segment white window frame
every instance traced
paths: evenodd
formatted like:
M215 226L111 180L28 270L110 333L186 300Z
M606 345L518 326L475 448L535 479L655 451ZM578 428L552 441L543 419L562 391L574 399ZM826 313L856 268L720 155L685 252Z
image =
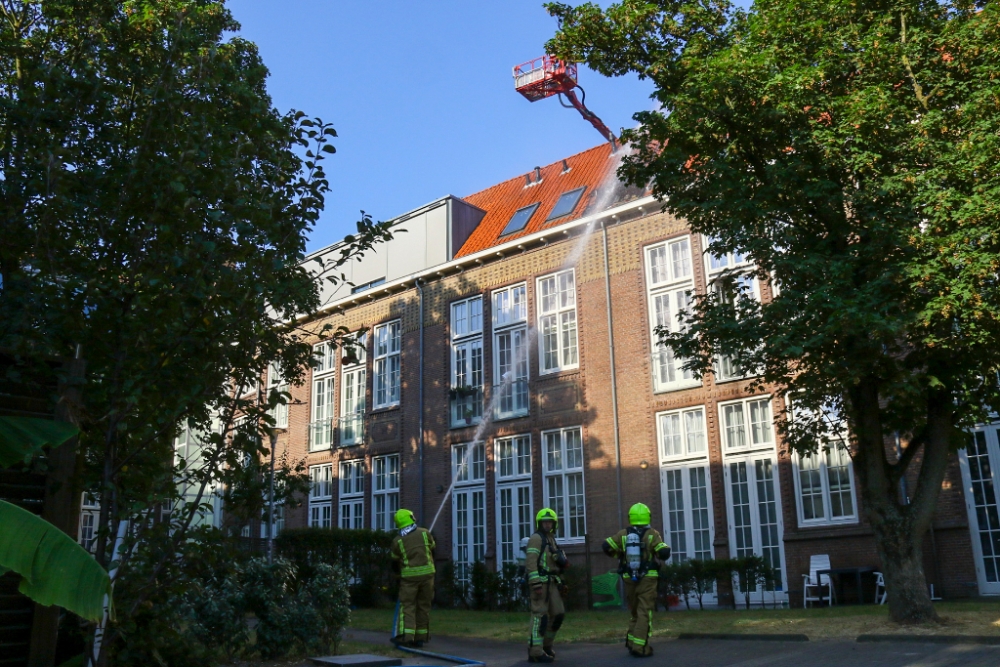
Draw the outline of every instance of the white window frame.
M267 377L268 401L272 391L276 391L280 393L285 393L289 391L289 385L281 372L279 362L270 362ZM275 428L288 428L289 404L286 398L281 398L275 406L270 412L275 422Z
M522 325L526 325L528 308L527 303L527 286L525 282L491 290L492 316L492 322L494 329Z
M682 235L643 247L649 328L652 350L650 355L653 393L661 393L701 386L701 382L691 371L681 368L685 360L675 357L672 349L660 343L655 329L661 325L674 332L681 331L680 310L689 306L695 292L691 235Z
M395 513L400 507L400 454L389 454L381 456L374 457L372 461L372 523L373 529L388 532L395 530L394 517Z
M707 457L699 460L667 463L661 469L661 483L663 507L664 538L671 547L671 561L677 563L698 557L710 559L714 557L714 538L715 534L712 487L711 467ZM692 479L692 471L701 470L705 479L704 491L706 506L697 508L699 512L705 512L707 516L696 517L700 520L707 520L707 526L696 527ZM708 533L707 549L696 550L696 533L703 533L706 529ZM679 490L668 490L668 477L679 473L681 485ZM678 508L674 505L669 493L680 493L682 507ZM679 520L684 525L677 530L672 522L676 514L680 515ZM683 533L685 544L680 544L673 536L677 533Z
M483 298L481 294L452 302L450 306L450 335L453 340L463 339L474 336L481 336L483 332Z
M315 363L314 362L310 398L310 421L308 435L308 452L327 450L333 448L334 434L336 396L335 389L336 367L335 346L327 341L313 346Z
M584 541L586 533L585 449L581 425L542 431L541 436L543 471L543 490L544 506L554 509L559 517L557 536L564 543L580 543ZM581 513L576 517L570 515L570 479L579 476L579 493ZM575 432L580 444L578 465L570 465L567 443L569 434ZM558 455L558 467L554 467L549 454L549 439L556 435L559 448ZM552 480L560 480L557 498L553 491ZM583 525L574 527L571 522L574 518L580 520Z
M381 409L393 407L400 405L401 387L401 347L402 339L401 320L396 319L374 327L373 344L373 409Z
M340 415L338 421L338 431L339 445L342 447L362 444L364 440L364 420L366 408L367 373L365 347L366 343L366 334L355 334L358 341L356 349L358 353L357 363L342 366L341 370L340 407Z
M339 495L337 525L344 529L359 529L364 528L365 459L352 459L339 462Z
M799 525L805 527L855 524L859 522L857 493L853 471L853 463L843 443L833 441L821 446L820 450L805 457L796 452L792 457L797 510ZM846 468L847 479L849 487L847 492L850 496L852 513L833 518L833 502L829 474L829 458L835 455L848 457L845 465L832 466L838 468ZM801 476L804 469L803 460L816 458L820 464L814 469L819 476L820 486L819 493L823 510L823 517L805 519L805 506L804 489Z
M491 291L493 331L493 391L503 394L493 399L495 421L526 416L530 411L530 388L529 340L527 333L528 316L526 283L524 282ZM510 358L507 365L516 375L510 383L503 382L504 368L501 364L501 339L508 337L510 341Z
M450 306L451 317L450 322L451 341L450 362L450 388L455 389L462 387L470 387L477 390L475 394L449 399L450 424L453 429L480 423L483 409L483 387L485 383L485 357L483 347L483 311L482 294L471 297L454 302ZM459 359L460 354L464 355L464 367L460 369ZM477 379L476 364L477 355L479 366ZM471 413L466 422L467 414Z
M522 538L529 537L534 531L534 503L533 498L531 434L520 434L494 439L494 461L496 533L497 570L502 570L505 565L516 563Z
M543 375L579 368L579 342L575 271L573 268L538 277L536 281L538 336L539 374ZM550 365L548 357L555 356L555 363ZM550 336L554 341L554 350L549 344Z
M467 584L471 575L471 567L474 563L485 559L487 539L486 498L486 458L485 445L480 442L456 444L452 446L452 477L454 484L452 495L452 530L453 560L458 580Z
M309 513L308 517L309 527L333 527L332 507L333 487L333 463L326 463L309 467L310 486L308 504Z
M786 570L787 562L784 548L782 502L778 459L776 447L772 446L770 450L761 450L740 453L723 457L723 472L730 546L730 556L739 557L736 532L737 528L731 474L730 465L744 463L747 469L747 485L751 540L753 544L751 551L756 555L763 555L763 529L760 519L760 503L756 465L757 461L770 460L772 468L771 480L774 503L776 533L775 546L779 557L780 588L767 593L773 593L777 601L787 599L788 586ZM758 586L754 590L759 594L762 587ZM755 601L752 594L751 602Z
M656 413L656 424L659 453L662 461L672 461L699 458L706 458L708 454L708 442L706 412L705 407L701 405L697 405L686 408ZM667 428L673 425L675 418L680 432L676 434L680 439L681 452L668 451ZM691 448L698 443L702 444L700 448Z
M764 394L718 404L718 420L721 437L723 453L736 455L748 452L762 450L774 450L776 443L772 396ZM740 446L734 445L736 431L735 424L731 427L728 421L727 413L728 407L741 405L743 437L747 444ZM754 424L766 424L758 419L753 422L752 418L755 405L758 410L766 405L767 414L766 428L761 427L755 429ZM757 432L768 437L766 439L755 438Z
M755 265L748 256L739 255L733 252L726 253L724 265L712 267L715 257L708 250L711 239L703 234L702 238L703 256L703 265L707 279L708 289L712 291L717 291L716 280L721 274L737 272L741 274L740 281L750 281L749 293L756 301L761 302L761 290L760 281L754 273ZM720 355L715 361L713 373L716 384L720 383L741 380L749 377L740 370L733 360L728 355Z

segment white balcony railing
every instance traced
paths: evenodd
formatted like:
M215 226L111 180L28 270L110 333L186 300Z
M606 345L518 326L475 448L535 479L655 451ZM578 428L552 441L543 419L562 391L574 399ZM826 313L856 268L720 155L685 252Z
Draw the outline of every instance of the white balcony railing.
M362 444L364 440L364 413L354 413L340 418L338 423L339 439L340 446L344 446Z
M334 423L334 418L325 419L314 421L309 424L309 451L312 452L330 449L333 443Z

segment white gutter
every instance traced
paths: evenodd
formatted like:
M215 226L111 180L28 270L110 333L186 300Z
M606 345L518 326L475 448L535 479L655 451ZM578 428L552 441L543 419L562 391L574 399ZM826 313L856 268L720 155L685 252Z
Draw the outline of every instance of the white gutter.
M417 279L434 279L440 273L482 260L491 260L504 257L509 249L522 250L519 246L542 240L558 233L565 233L578 227L584 227L592 222L617 215L658 202L654 196L646 196L616 207L608 209L550 228L508 241L502 244L434 266L378 286L369 290L348 296L335 302L328 303L312 313L298 317L294 321L299 322L314 318L319 314L353 304L369 302L379 297L374 296L379 292L388 292L397 287L403 287Z

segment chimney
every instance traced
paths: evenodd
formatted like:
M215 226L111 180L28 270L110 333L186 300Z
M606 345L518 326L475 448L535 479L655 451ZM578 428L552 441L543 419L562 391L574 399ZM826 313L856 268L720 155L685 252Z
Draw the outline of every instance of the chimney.
M536 183L540 183L542 179L540 171L540 167L536 166L534 170L535 172L535 181Z
M525 187L527 187L531 185L531 183L532 185L530 171L529 173L525 175Z
M571 170L566 159L562 159L562 173L564 174Z

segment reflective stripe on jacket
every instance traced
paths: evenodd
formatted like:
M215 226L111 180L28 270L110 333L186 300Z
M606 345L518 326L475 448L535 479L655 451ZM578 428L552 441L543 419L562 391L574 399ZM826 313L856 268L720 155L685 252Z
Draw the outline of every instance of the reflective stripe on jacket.
M529 539L526 549L526 558L525 567L529 585L544 583L550 581L550 576L557 580L561 570L554 562L552 556L554 552L558 551L558 547L554 537L551 533L545 534L544 542L541 533L535 532Z
M656 555L660 550L667 547L660 535L654 528L648 527L643 534L640 541L641 549L641 559L648 569L645 576L658 577L659 562ZM616 554L623 566L627 566L626 559L626 541L628 533L626 528L606 540L612 551ZM623 573L623 577L628 576Z
M433 574L435 570L433 552L436 546L433 536L425 528L417 527L410 531L401 533L394 538L390 551L392 558L401 562L401 577L407 578Z

